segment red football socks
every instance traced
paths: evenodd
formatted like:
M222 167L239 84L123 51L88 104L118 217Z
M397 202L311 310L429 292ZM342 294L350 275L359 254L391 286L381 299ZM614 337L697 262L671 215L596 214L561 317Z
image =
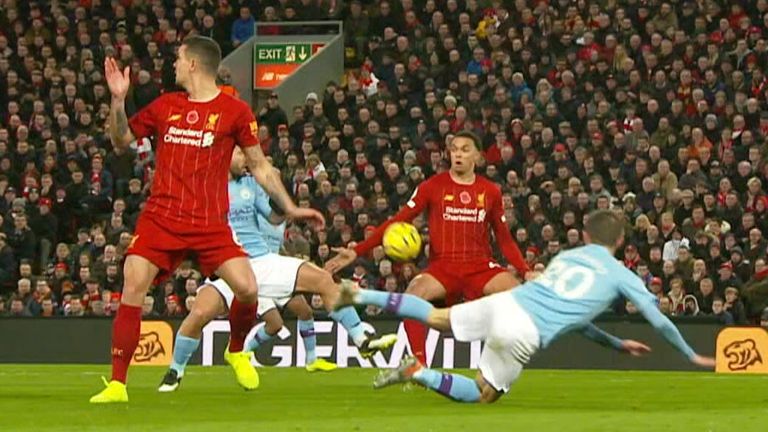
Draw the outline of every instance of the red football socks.
M249 304L242 304L236 297L231 304L229 315L230 331L229 352L242 352L246 336L255 323L257 311L257 303Z
M113 323L112 336L112 379L126 384L127 377L127 373L130 363L138 344L140 336L141 320L141 307L124 304L120 304L115 318Z
M424 365L428 366L426 359L426 343L427 329L425 325L418 321L410 319L405 319L403 321L413 355Z

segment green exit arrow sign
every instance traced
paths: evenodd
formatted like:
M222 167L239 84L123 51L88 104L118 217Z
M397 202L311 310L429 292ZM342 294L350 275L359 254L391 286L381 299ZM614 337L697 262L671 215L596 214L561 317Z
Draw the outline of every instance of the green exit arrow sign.
M313 56L311 44L256 44L254 50L255 63L276 64L303 63Z

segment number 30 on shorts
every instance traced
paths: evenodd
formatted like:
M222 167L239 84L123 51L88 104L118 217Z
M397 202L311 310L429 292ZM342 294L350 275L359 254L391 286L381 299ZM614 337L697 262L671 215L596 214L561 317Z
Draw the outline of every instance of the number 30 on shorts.
M559 260L554 260L549 266L546 271L540 278L541 283L551 288L560 296L564 298L571 299L581 298L587 293L594 282L595 276L594 272L587 268L581 267L571 267Z

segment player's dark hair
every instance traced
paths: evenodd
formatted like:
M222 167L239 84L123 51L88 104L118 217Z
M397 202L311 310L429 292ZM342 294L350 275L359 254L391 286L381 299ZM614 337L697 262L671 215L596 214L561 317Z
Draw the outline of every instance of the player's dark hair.
M186 52L188 56L193 57L198 61L205 72L213 76L217 76L220 63L222 59L222 54L221 49L217 42L211 38L197 35L184 38L182 45L186 46Z
M615 247L616 243L624 234L624 225L623 221L619 220L613 212L609 210L598 210L589 214L588 219L585 225L585 230L589 235L593 243L608 247Z
M483 150L483 146L482 141L479 136L470 131L464 130L455 134L453 138L454 140L457 138L463 138L470 139L478 150L481 151Z

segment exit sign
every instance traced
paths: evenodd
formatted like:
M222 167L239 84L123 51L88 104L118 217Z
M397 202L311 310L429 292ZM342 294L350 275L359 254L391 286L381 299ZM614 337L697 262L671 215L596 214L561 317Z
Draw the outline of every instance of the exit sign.
M259 89L268 89L275 88L279 84L326 45L322 43L256 43L254 47L254 88Z
M257 44L255 47L255 53L254 57L256 63L282 64L293 63L303 63L310 59L317 49L313 49L313 44Z

